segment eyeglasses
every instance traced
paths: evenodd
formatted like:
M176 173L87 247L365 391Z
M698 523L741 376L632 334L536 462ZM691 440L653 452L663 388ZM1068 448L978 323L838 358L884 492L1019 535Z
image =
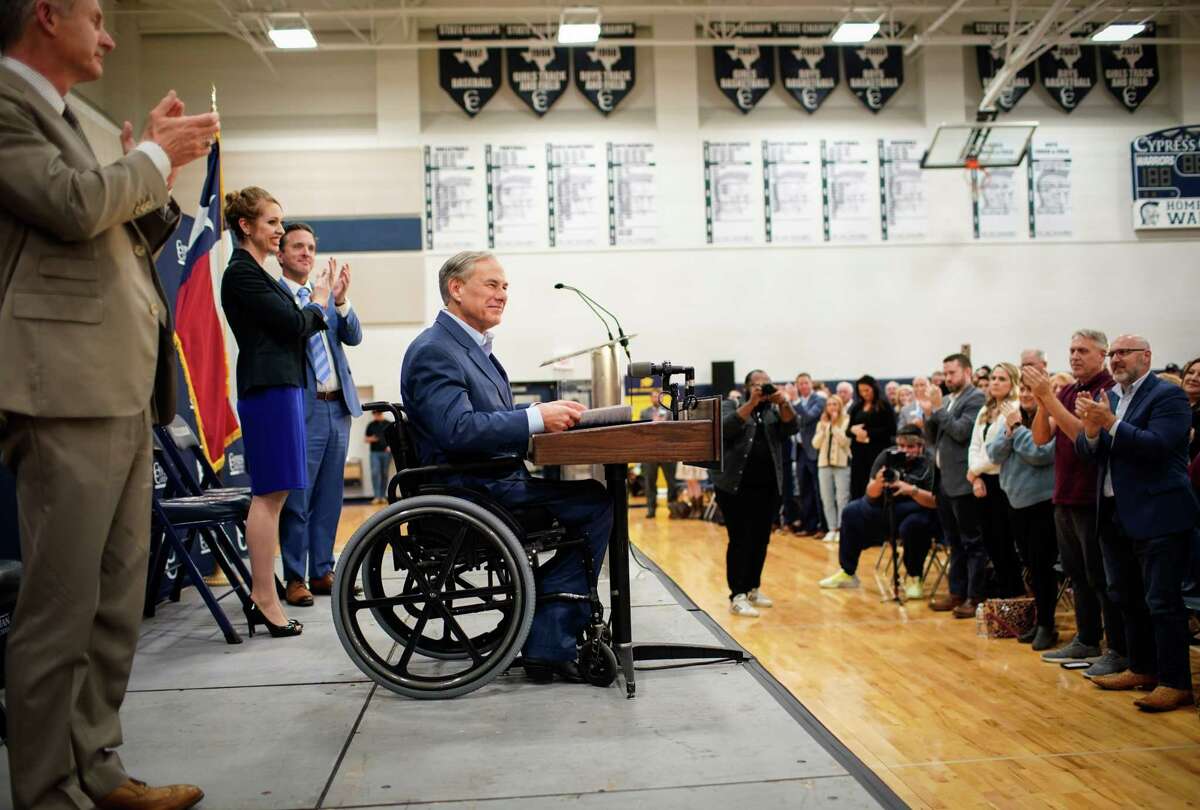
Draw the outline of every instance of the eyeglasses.
M1140 352L1147 352L1150 350L1144 346L1139 348L1130 348L1114 349L1107 352L1107 357L1111 359L1122 358L1130 354Z

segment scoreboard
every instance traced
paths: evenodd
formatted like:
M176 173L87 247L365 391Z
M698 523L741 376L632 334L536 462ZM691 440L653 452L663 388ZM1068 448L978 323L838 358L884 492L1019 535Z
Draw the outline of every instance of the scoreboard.
M1135 230L1200 228L1200 126L1193 125L1162 130L1137 137L1130 143L1133 196L1133 225Z

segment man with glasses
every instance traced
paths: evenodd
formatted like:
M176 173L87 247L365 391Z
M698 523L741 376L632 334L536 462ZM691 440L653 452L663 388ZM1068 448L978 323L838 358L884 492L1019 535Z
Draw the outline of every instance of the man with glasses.
M1034 441L1040 445L1055 439L1055 477L1054 496L1056 533L1063 570L1071 580L1077 633L1067 645L1042 655L1050 664L1090 660L1094 662L1083 674L1089 678L1123 671L1128 666L1123 620L1109 596L1097 531L1096 512L1096 465L1076 454L1074 443L1083 425L1074 412L1076 400L1082 393L1095 400L1115 384L1104 363L1108 345L1105 333L1081 328L1072 335L1069 351L1070 369L1076 381L1055 395L1046 372L1037 364L1024 364L1021 376L1040 403L1032 428ZM1107 634L1107 651L1101 654L1100 641Z
M1115 690L1154 689L1133 703L1145 711L1164 711L1192 705L1188 623L1181 590L1183 572L1187 569L1191 539L1199 509L1187 476L1187 442L1191 419L1187 397L1179 387L1162 381L1150 371L1152 355L1149 342L1139 335L1124 335L1116 339L1107 355L1118 387L1095 399L1081 392L1074 409L1084 425L1075 443L1078 454L1097 463L1099 535L1111 597L1121 610L1128 647L1128 670L1091 678L1098 687Z

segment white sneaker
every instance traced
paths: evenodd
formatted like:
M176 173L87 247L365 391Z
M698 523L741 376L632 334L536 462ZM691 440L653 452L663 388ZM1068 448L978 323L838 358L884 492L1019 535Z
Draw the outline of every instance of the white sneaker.
M906 598L910 600L918 600L923 598L923 584L921 578L914 576L906 577L906 582L904 590Z
M774 606L773 600L758 588L749 590L747 596L750 603L757 606L767 608Z
M856 575L849 575L840 569L832 575L819 581L819 587L827 589L848 588L856 588L860 586L860 581Z
M751 605L747 595L743 593L735 595L730 604L730 612L736 615L752 617L756 617L760 615L759 611L755 607Z
M823 538L823 542L829 543L833 543L837 541L837 530L830 530Z

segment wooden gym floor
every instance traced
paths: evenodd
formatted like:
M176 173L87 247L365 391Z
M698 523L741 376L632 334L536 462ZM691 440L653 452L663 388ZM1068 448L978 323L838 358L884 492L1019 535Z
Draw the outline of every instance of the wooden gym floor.
M823 591L815 583L837 568L836 546L777 532L771 542L762 587L777 603L757 619L730 615L724 576L725 528L698 520L671 521L663 508L651 521L637 505L630 508L630 541L675 580L699 607L711 615L857 756L912 807L945 808L981 807L1160 808L1200 806L1200 718L1193 709L1148 716L1132 706L1133 693L1101 691L1076 673L1040 661L1039 655L1015 641L977 638L973 622L930 611L923 600L902 606L881 602L873 571L878 549L866 550L859 565L860 590ZM347 505L339 532L341 542L378 507ZM1063 640L1070 639L1073 619L1068 612L1059 612L1058 627ZM1200 674L1200 658L1193 647L1193 674Z

